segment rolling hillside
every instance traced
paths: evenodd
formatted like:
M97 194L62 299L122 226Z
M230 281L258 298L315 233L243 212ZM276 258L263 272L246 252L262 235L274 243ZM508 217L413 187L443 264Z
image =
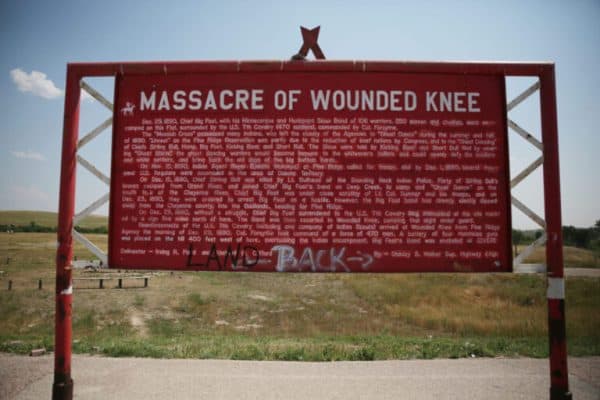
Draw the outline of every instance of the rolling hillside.
M56 227L57 225L57 212L33 211L18 211L0 211L0 225L7 225L11 224L18 225L29 225L32 221L41 226ZM95 228L104 226L108 226L108 217L92 215L84 219L79 225L88 228Z

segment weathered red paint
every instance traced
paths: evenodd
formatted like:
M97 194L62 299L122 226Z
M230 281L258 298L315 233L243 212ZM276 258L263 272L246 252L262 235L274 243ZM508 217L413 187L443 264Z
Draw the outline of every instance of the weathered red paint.
M545 216L548 239L546 247L547 273L549 278L564 278L562 233L559 162L556 94L554 66L544 71L540 76L541 121L542 125L542 138L544 149L544 159L543 170L544 190ZM551 400L571 399L571 395L569 391L567 357L566 331L564 299L552 299L548 298L548 315L551 383L550 396Z
M281 61L204 61L197 62L187 61L153 62L115 62L93 63L69 63L68 68L81 77L115 76L119 74L129 75L162 73L163 74L213 72L264 71L299 71L330 71L407 72L444 73L477 74L485 74L505 76L540 76L548 71L553 71L554 65L550 63L518 63L504 62L500 63L488 62L469 63L447 62L413 62L348 60L350 61L315 61L311 62Z
M542 133L544 145L544 183L545 207L548 236L547 253L548 277L563 278L563 268L557 122L554 63L476 63L329 61L324 62L248 61L244 62L176 62L72 63L68 65L64 123L58 234L56 319L54 399L72 398L71 364L71 295L60 295L61 291L67 289L71 282L71 272L69 267L72 255L72 220L74 212L75 156L77 138L79 99L79 79L83 77L148 74L157 73L222 72L255 71L332 71L413 72L479 74L487 74L505 76L539 76L541 83ZM551 383L550 399L570 399L568 380L564 305L564 299L548 299Z
M58 246L56 258L56 304L55 327L55 357L53 395L54 400L72 399L73 382L71 378L72 328L72 277L71 262L73 254L72 238L73 218L75 207L75 189L76 155L78 135L80 89L79 83L80 77L72 68L67 68L67 75L63 135L60 189L58 224Z

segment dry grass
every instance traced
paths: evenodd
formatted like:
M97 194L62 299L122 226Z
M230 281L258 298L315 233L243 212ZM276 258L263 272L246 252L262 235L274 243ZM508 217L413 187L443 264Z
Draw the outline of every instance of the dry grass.
M543 334L546 328L546 321L543 278L535 276L465 275L443 274L445 275L420 275L390 276L380 281L375 277L349 277L348 282L360 296L374 305L382 304L388 317L411 326L417 326L430 331L434 334L441 332L457 335L501 335L507 337L535 336Z
M597 252L570 246L563 246L563 253L564 263L566 268L572 267L585 268L600 268L600 252L596 251ZM528 263L545 263L546 261L545 247L539 247L523 262ZM520 253L527 246L518 246L517 251Z
M222 273L177 273L161 272L153 275L148 288L115 289L112 283L103 290L78 288L74 295L74 337L78 351L89 351L97 345L107 354L124 355L280 359L355 359L452 356L475 354L491 355L504 354L542 355L547 351L545 281L543 277L531 275L451 274L361 275ZM12 233L0 235L1 270L6 272L0 280L0 345L15 339L52 346L54 302L53 290L55 234ZM569 337L581 354L600 354L600 319L596 316L600 301L600 279L574 278L567 281L567 312ZM76 244L75 253L79 258L87 256L85 249ZM106 235L99 235L93 239L106 249ZM37 291L37 278L44 278L45 290ZM13 280L14 290L6 291L7 279ZM75 276L90 276L86 272L75 270Z

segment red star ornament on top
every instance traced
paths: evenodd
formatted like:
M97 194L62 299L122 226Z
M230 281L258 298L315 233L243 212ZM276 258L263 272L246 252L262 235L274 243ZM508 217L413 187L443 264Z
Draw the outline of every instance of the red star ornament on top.
M322 51L317 42L320 29L320 25L312 29L308 29L304 27L301 27L301 32L303 40L303 43L300 49L296 55L292 56L292 60L304 60L308 54L309 49L310 51L311 49L316 59L324 61L325 57Z

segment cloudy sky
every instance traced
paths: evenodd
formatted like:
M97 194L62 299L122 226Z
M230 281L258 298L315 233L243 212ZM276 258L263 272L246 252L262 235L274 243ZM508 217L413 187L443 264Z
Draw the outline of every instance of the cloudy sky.
M588 227L600 218L600 133L598 121L600 114L600 1L453 1L425 2L301 1L244 2L156 1L49 2L23 1L0 1L0 172L0 209L56 210L57 206L66 62L82 61L287 59L299 49L300 41L299 26L322 26L319 42L328 59L415 60L474 60L555 61L557 72L563 223ZM80 167L78 174L77 204L79 210L105 193L108 188ZM511 169L513 176L540 155L517 135L510 133ZM110 129L83 150L84 155L108 174L110 155ZM539 170L513 193L542 215L541 174ZM539 113L537 95L510 114L522 126L539 136ZM81 134L85 133L110 116L104 108L87 97L82 103ZM528 78L507 80L508 97L516 95L534 81ZM107 98L112 99L112 79L90 79ZM536 225L513 208L514 227L530 228Z

